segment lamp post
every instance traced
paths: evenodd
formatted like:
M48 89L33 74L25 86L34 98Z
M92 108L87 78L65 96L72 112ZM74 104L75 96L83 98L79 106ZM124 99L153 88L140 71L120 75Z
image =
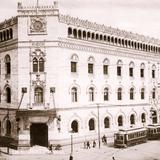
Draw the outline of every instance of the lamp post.
M73 131L73 130L70 131L71 135L71 151L70 155L69 160L73 160L73 133L72 135Z
M99 104L97 104L97 111L98 125L98 138L99 150L101 145L100 134L100 125L99 112Z

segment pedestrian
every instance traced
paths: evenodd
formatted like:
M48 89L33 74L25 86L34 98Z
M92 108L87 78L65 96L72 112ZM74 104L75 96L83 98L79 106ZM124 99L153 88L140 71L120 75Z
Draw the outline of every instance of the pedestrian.
M87 141L87 149L90 149L90 143L91 142Z
M103 134L102 141L104 144L107 144L107 137L104 135Z
M116 160L115 159L113 155L112 160Z
M71 153L69 159L69 160L73 160L73 157Z
M50 150L52 154L53 152L53 145L51 143L49 146L49 150Z
M93 148L95 148L96 147L96 143L94 139L93 144Z

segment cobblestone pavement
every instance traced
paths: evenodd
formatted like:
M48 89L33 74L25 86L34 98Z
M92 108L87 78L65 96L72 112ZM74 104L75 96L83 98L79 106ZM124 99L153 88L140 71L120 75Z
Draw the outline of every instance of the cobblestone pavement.
M160 141L148 141L147 143L141 144L123 149L114 148L111 146L106 146L102 145L100 149L99 149L97 145L96 148L86 149L83 148L83 146L76 145L76 147L74 144L73 159L74 160L112 160L113 155L115 159L116 160L160 160ZM66 147L65 147L60 151L54 151L54 153L47 154L43 154L39 153L40 154L35 154L27 155L29 154L17 155L7 155L1 154L0 160L47 160L69 160L70 152L70 146Z

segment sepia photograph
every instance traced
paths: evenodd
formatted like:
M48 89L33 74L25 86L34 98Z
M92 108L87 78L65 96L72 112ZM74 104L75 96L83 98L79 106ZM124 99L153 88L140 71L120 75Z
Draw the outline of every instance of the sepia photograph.
M160 160L160 49L160 0L154 0L50 0L1 0L0 9L0 160L115 160Z

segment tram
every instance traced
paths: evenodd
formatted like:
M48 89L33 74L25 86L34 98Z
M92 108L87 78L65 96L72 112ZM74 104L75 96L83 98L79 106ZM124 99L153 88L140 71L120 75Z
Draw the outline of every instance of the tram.
M147 126L148 130L148 140L155 140L160 139L160 125L158 124L152 124Z
M125 129L121 129L116 133L114 135L114 147L126 147L138 144L147 142L147 128L142 127L140 128L133 128Z

